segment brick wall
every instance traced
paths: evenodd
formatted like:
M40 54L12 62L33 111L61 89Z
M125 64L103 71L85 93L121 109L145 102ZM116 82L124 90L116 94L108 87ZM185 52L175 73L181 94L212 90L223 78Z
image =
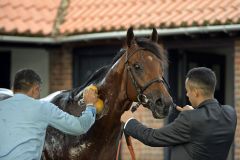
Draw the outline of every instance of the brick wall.
M238 123L236 132L235 137L235 160L240 160L240 40L236 40L235 43L235 56L234 61L235 65L234 68L235 84L234 89L235 87L235 106L237 113L238 119Z
M72 57L71 50L63 47L63 48L55 50L52 51L50 55L50 83L49 90L50 88L50 93L54 92L54 91L71 89L72 87Z
M132 138L133 145L136 157L137 160L162 160L164 159L163 152L163 148L157 147L149 147L136 140ZM150 127L155 128L159 128L163 126L164 122L163 120L158 120L153 118L151 111L143 107L139 107L137 111L135 113L135 118L142 122L144 124ZM130 156L130 154L126 145L125 139L123 136L122 142L121 159L123 160L127 160L131 159Z

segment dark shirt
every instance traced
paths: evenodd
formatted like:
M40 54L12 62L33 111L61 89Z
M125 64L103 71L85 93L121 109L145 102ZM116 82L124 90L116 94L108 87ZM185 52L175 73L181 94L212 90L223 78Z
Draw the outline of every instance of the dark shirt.
M175 114L173 117L177 117L173 122L167 125L162 128L156 129L149 128L143 125L135 119L130 120L126 125L125 130L126 133L139 140L148 146L159 147L172 146L171 160L226 160L228 155L229 150L234 138L234 132L235 134L237 120L236 113L233 107L225 105L220 105L216 99L210 99L212 100L207 100L200 104L197 109L184 111L178 114L178 113L174 107L171 112Z

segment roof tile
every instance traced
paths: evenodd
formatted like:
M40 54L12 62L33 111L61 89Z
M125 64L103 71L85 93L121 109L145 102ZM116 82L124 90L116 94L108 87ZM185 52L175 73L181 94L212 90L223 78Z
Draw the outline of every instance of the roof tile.
M36 34L49 35L52 33L53 27L61 0L9 0L0 0L0 29L2 33L15 34L15 33L22 34Z
M240 15L240 0L193 0L137 0L74 0L70 0L68 5L63 23L61 24L59 29L60 33L64 35L88 32L95 32L117 30L127 29L130 25L136 28L149 28L153 26L166 28L171 27L176 27L198 25L213 25L217 23L221 24L232 23L239 23ZM32 34L41 34L44 36L49 35L53 32L56 19L61 0L10 0L0 0L0 31L5 33Z

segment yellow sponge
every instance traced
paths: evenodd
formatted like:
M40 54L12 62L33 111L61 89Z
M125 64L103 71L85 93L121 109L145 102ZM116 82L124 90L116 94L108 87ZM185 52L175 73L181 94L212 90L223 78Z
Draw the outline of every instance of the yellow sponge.
M91 89L97 92L98 92L98 90L96 86L92 84L88 86L87 85L86 89Z
M97 101L95 104L97 112L98 113L100 113L103 109L104 105L103 100L102 101L99 97ZM98 92L97 86L93 85L88 85L90 86L86 87L86 89L91 89L97 92L95 93L99 93Z
M103 110L104 104L103 103L103 99L102 101L99 97L95 105L96 107L97 113L99 113Z

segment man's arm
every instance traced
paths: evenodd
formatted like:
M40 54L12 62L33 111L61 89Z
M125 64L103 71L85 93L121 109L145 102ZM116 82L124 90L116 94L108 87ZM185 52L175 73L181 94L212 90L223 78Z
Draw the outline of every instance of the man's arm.
M89 105L87 106L85 111L83 111L81 116L77 117L74 116L67 113L63 111L53 104L49 103L48 106L43 106L43 107L48 110L45 112L48 116L47 117L49 125L65 133L73 135L80 135L85 133L88 131L95 121L96 113L96 108L93 106Z
M149 146L158 147L170 146L179 144L187 142L190 140L190 131L191 129L189 115L188 115L186 110L186 112L182 112L175 121L170 124L165 126L165 127L158 129L149 128L145 126L139 122L135 119L133 119L129 120L124 129L125 133L137 139L143 143Z
M191 110L195 109L191 106L190 105L186 105L182 107L178 106L175 104L171 106L170 111L168 117L168 123L170 123L174 121L178 116L180 112L188 110Z
M88 87L84 90L83 94L83 98L86 105L86 110L81 113L83 114L79 117L76 117L69 114L61 110L56 106L50 103L49 102L49 107L48 107L50 111L47 113L50 113L49 118L49 124L55 128L59 129L63 132L74 135L78 135L86 133L88 131L95 121L96 116L96 112L95 103L96 105L98 95L97 94L97 88Z

